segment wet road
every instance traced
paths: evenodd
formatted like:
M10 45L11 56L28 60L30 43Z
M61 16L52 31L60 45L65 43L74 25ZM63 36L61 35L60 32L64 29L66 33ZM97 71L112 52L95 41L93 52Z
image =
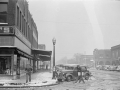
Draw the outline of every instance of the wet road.
M37 87L25 88L19 89L21 88L17 89L13 88L15 89L7 89L8 90L120 90L120 72L112 71L105 71L95 70L91 70L91 71L93 75L94 76L90 78L92 79L86 81L85 79L85 84L81 82L81 83L68 82L64 82L58 85L46 87ZM2 89L4 88L0 89L1 90L6 90L6 89Z

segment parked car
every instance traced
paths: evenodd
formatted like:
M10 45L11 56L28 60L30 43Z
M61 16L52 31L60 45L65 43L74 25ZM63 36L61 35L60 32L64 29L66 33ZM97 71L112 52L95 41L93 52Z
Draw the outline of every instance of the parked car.
M101 65L97 65L96 68L98 70L102 69L101 68Z
M109 71L110 69L110 65L105 65L104 70L105 70Z
M116 67L118 68L116 69L119 73L120 71L120 65Z
M117 66L111 65L110 67L110 71L116 71L117 70Z
M62 81L70 81L75 80L78 75L77 72L77 65L79 64L66 64L64 65L65 69L61 69L61 70L63 77L61 77ZM89 78L89 73L90 73L87 68L86 66L80 66L82 70L84 73L84 77L87 81ZM61 75L58 74L58 78L61 78L59 76Z

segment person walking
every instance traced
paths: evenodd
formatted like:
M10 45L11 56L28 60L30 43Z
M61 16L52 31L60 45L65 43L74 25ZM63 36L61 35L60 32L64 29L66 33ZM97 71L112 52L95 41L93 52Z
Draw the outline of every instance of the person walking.
M77 79L75 82L76 83L79 81L80 84L81 80L84 84L85 82L83 78L83 73L81 68L78 64L77 69L78 76Z
M25 69L26 73L26 83L31 82L31 73L32 69L30 65L31 64L28 64Z
M52 79L56 79L56 67L54 65L53 70L53 74Z
M63 74L60 70L58 71L57 80L58 84L59 84L63 82Z

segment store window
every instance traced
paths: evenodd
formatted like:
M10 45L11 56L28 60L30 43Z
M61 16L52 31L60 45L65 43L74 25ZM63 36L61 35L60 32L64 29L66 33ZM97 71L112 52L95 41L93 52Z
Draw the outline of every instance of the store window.
M10 74L12 74L11 69L11 57L9 56L0 56L0 74L12 75Z
M4 3L0 3L0 23L7 23L7 4Z
M29 62L27 58L21 57L20 62L20 74L21 74L25 73L25 69L27 64L29 64Z

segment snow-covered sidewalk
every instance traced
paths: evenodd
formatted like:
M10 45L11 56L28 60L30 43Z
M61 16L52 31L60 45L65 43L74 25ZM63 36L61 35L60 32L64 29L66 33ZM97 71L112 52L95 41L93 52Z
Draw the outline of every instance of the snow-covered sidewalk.
M28 87L33 86L40 86L53 85L57 84L56 81L58 80L52 79L52 73L48 71L43 71L45 72L38 71L40 72L37 72L31 75L31 82L27 83L25 83L26 81L26 76L21 77L21 79L16 80L12 80L0 81L2 84L3 82L3 86L8 87L21 87L30 86Z
M44 73L39 74L35 77L37 78L35 78L29 83L25 85L32 86L39 86L48 85L57 84L56 81L58 80L52 79L52 73L48 72L44 72Z

